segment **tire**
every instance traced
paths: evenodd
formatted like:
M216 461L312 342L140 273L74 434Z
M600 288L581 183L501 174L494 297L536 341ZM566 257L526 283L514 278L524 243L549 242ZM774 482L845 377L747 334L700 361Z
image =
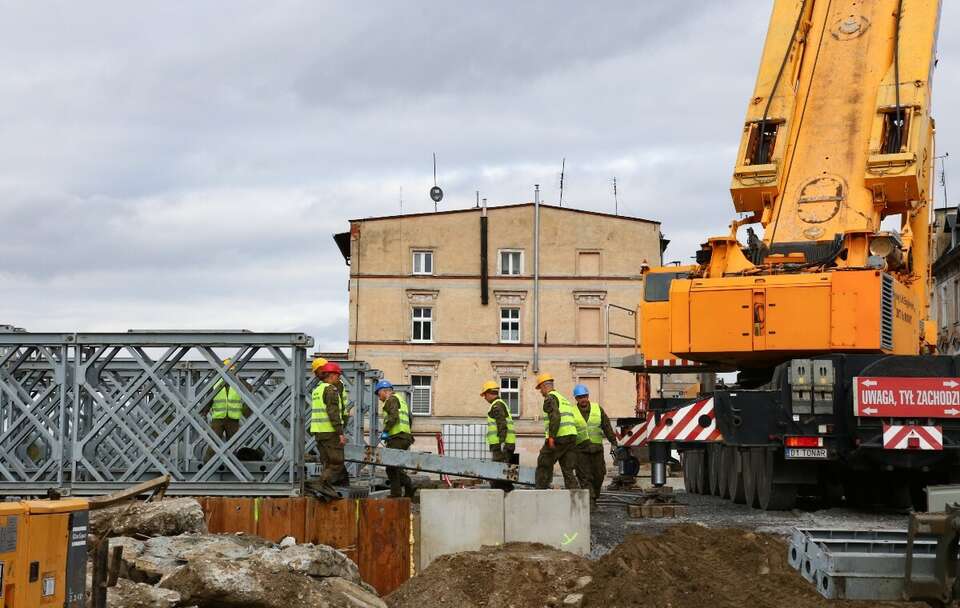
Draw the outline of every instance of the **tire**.
M763 465L757 474L757 494L760 508L767 511L792 509L795 505L797 493L797 485L777 482L779 464L779 454L774 450L763 449L762 454Z
M693 493L693 476L691 472L691 457L693 453L692 451L686 451L681 454L681 460L684 488L687 493Z
M719 489L719 495L721 498L730 499L729 488L730 480L729 480L732 462L732 448L728 446L720 446L719 453L719 469L718 473Z
M700 494L706 494L708 485L707 474L706 452L702 450L699 450L695 452L696 454L696 467L694 476L695 486L695 493Z
M719 472L721 468L720 457L721 453L720 446L711 444L707 451L708 455L707 460L709 471L708 478L709 482L708 490L704 493L715 496L720 496L720 491Z
M725 496L737 504L745 504L746 498L744 484L743 471L744 453L737 447L729 446L723 449L729 453L727 460L728 471L727 472L727 490Z
M759 506L757 491L757 477L756 472L760 462L762 461L762 455L757 456L760 449L756 448L748 448L743 453L743 475L742 475L744 490L745 504L752 508L758 508Z

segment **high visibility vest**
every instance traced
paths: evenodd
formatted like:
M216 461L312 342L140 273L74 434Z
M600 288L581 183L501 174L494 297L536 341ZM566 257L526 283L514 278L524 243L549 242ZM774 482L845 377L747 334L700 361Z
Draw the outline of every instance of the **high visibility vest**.
M588 432L591 443L598 445L602 444L604 436L601 427L602 419L600 406L596 403L592 402L590 404L590 412L587 421Z
M575 420L575 412L577 408L561 394L555 390L548 393L557 399L559 405L560 423L556 438L578 434L577 427ZM544 416L544 423L545 437L550 438L549 429L549 416Z
M331 433L336 432L329 417L326 404L324 403L323 396L326 388L331 385L325 382L321 382L312 392L311 422L310 429L310 433ZM343 411L343 403L341 394L337 390L340 410Z
M513 420L507 405L503 400L498 398L491 403L491 407L487 414L487 441L488 445L500 445L498 428L496 420L490 415L495 405L502 404L506 412L507 437L505 443L512 444L516 444L516 438Z
M243 402L241 396L236 390L225 384L221 380L219 389L213 399L211 410L211 419L215 420L228 418L234 420L241 420L243 412Z
M399 393L394 393L394 395L397 399L400 406L398 414L398 422L391 428L386 430L389 437L392 437L402 433L412 434L410 423L410 419L409 408L403 396Z
M573 411L574 409L574 419L577 431L577 443L578 445L589 440L588 425L587 421L583 416L578 405L574 404Z

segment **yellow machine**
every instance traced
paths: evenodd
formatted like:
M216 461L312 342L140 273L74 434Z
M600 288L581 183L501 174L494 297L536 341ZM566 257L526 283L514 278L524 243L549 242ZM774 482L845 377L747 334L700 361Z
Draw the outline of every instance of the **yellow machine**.
M754 93L750 101L730 190L736 211L746 215L732 223L729 234L710 238L698 253L696 268L653 268L645 279L664 274L676 279L653 302L647 297L637 315L643 355L646 360L692 360L717 369L768 366L790 358L834 352L915 354L932 351L934 327L929 322L931 189L934 123L930 116L931 87L940 5L939 0L776 0ZM762 238L751 233L746 245L736 239L740 228L755 223L763 228ZM894 215L900 220L895 230L885 230L884 220Z
M943 404L960 403L960 358L934 356L935 328L929 317L932 188L934 127L929 108L941 3L937 0L775 0L758 76L748 107L730 189L738 216L726 234L708 239L696 254L696 265L652 268L644 274L644 297L638 309L638 355L626 357L619 368L652 373L739 371L737 385L722 385L691 405L651 399L652 419L624 421L621 432L638 446L649 445L653 484L663 484L670 445L682 451L687 490L723 496L766 509L792 508L799 493L866 505L880 499L899 506L918 501L923 485L960 479L960 409Z
M84 608L85 602L88 510L87 501L75 499L35 500L18 502L0 503L0 602L3 608L40 608L49 607Z

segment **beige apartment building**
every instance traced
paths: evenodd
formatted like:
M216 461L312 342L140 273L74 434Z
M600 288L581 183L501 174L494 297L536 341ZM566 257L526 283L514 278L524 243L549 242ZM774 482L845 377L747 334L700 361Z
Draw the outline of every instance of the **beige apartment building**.
M394 384L410 385L413 424L418 450L435 451L435 436L457 426L484 423L487 405L479 393L483 381L496 380L515 417L522 462L530 465L543 440L542 399L533 382L538 371L555 375L557 389L570 397L574 383L584 383L612 417L632 416L636 402L636 375L609 367L608 359L634 352L634 340L615 336L608 341L609 332L632 337L637 332L634 312L642 295L641 265L660 263L661 237L659 222L540 204L539 274L536 278L535 205L531 203L352 220L349 232L335 236L350 267L349 358L368 362Z

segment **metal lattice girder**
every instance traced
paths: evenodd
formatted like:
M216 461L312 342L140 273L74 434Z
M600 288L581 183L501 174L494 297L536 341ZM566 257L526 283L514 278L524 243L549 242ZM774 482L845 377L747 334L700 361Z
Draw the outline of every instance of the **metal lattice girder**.
M507 481L523 485L535 485L535 468L498 462L456 457L394 449L365 446L347 445L344 450L345 460L378 466L394 466L416 471L451 475L488 480Z
M64 437L69 433L67 412L72 396L67 381L68 376L66 346L56 335L53 339L33 341L25 344L0 344L0 482L29 482L48 488L62 484L64 464ZM18 337L24 334L5 334Z
M261 334L241 331L223 332L164 331L103 334L62 334L0 333L0 493L17 493L57 486L79 493L101 487L122 487L163 473L175 479L172 490L205 488L213 493L231 493L243 485L248 493L297 494L303 480L304 424L308 371L305 367L306 349L312 342L303 334ZM223 385L238 392L250 413L227 442L212 433L204 408ZM225 356L234 360L230 370L222 363Z

